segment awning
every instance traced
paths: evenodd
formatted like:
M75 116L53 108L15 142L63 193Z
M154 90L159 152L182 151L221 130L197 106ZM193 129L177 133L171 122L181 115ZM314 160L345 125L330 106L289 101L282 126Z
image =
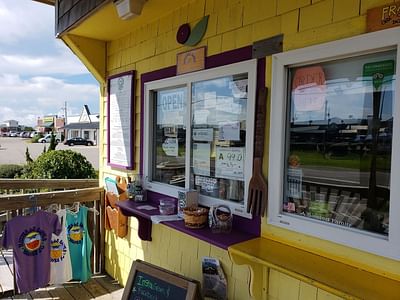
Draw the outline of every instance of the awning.
M50 128L52 128L54 126L54 122L46 122L42 124L41 127Z

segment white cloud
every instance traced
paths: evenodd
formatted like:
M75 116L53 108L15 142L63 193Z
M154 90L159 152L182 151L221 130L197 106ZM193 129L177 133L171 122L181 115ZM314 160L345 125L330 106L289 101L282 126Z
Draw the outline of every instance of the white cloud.
M54 7L42 4L29 0L0 0L0 123L5 120L12 119L18 120L21 125L35 125L37 118L47 115L60 113L65 101L68 101L68 114L79 114L84 104L88 105L92 112L97 112L99 105L99 88L95 81L85 67L64 43L54 37ZM83 83L76 82L83 79Z
M95 112L98 105L99 97L99 90L97 86L93 84L71 84L59 79L48 77L33 77L25 80L16 75L4 74L0 76L0 89L2 92L0 96L0 122L9 119L13 119L18 120L20 124L27 125L36 125L36 119L45 115L58 114L66 101L69 108L69 114L78 114L82 108L84 104L88 104L91 109Z
M1 43L10 44L27 37L32 37L49 33L54 32L54 26L49 27L48 25L54 23L54 7L37 3L32 1L22 0L2 0L0 3L0 37Z
M88 73L86 68L71 52L64 44L63 48L57 47L55 53L49 53L41 55L29 55L17 53L8 54L0 53L0 60L1 72L6 73L14 73L28 75L62 74L75 75Z

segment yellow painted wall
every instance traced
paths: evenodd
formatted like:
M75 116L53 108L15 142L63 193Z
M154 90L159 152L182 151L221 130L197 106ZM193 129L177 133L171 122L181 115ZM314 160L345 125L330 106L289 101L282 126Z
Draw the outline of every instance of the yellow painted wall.
M153 240L151 242L143 241L137 236L137 228L138 224L136 218L130 218L129 232L126 238L118 238L112 233L108 232L106 236L106 245L105 250L106 258L106 270L110 275L119 280L123 284L126 282L133 259L141 259L185 276L191 277L201 281L201 261L202 257L207 256L218 258L222 265L226 277L229 284L229 299L250 299L249 291L250 273L248 266L242 266L234 265L230 259L227 251L204 242L185 234L162 225L153 224L152 231L152 236Z
M139 165L140 101L140 75L147 72L174 65L176 61L176 54L189 49L178 44L175 40L176 31L181 24L189 22L192 26L205 15L210 15L207 32L199 46L207 46L207 55L212 55L237 48L250 45L255 41L273 36L280 33L284 33L284 50L294 49L361 34L366 31L366 9L393 2L389 0L225 0L199 0L190 2L186 5L172 8L157 20L140 27L134 27L119 39L107 42L107 55L106 70L107 76L130 70L136 70L135 163ZM128 238L119 239L112 233L108 233L106 239L106 270L123 284L126 280L132 260L139 258L161 266L176 272L201 280L200 257L208 255L220 258L227 277L229 289L229 299L251 299L248 290L250 274L248 267L233 264L226 251L161 225L153 225L153 242L143 242L137 238L137 220L130 217ZM285 242L334 259L394 278L400 279L400 263L387 259L270 226L263 219L262 236ZM306 299L341 299L336 296L274 270L265 270L264 275L266 286L261 297L275 300ZM101 147L101 177L128 174L109 168L106 163L106 108L105 87L104 85L101 112L102 130L104 143ZM270 88L270 78L271 72L270 59L267 59L266 85ZM264 158L264 173L267 174L267 160ZM266 158L269 152L266 145L265 154Z

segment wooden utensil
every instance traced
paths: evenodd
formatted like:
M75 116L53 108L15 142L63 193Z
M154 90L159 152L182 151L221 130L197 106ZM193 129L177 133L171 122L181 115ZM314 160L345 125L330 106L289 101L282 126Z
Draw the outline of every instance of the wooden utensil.
M266 105L267 87L259 88L257 100L255 123L255 147L254 152L253 173L249 183L248 198L247 212L251 212L254 216L264 216L267 205L268 198L267 200L268 187L262 173L262 162L264 146L265 123L266 113Z

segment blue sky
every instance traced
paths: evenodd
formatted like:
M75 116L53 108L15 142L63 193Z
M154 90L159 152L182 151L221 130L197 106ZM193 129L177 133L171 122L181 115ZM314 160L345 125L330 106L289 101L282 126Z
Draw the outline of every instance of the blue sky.
M62 108L67 101L67 115L78 115L81 111L84 104L88 105L92 113L99 113L99 90L98 83L79 60L62 41L55 38L54 29L54 7L29 0L0 0L0 123L6 120L15 119L22 125L34 126L38 117L55 114L63 116Z

